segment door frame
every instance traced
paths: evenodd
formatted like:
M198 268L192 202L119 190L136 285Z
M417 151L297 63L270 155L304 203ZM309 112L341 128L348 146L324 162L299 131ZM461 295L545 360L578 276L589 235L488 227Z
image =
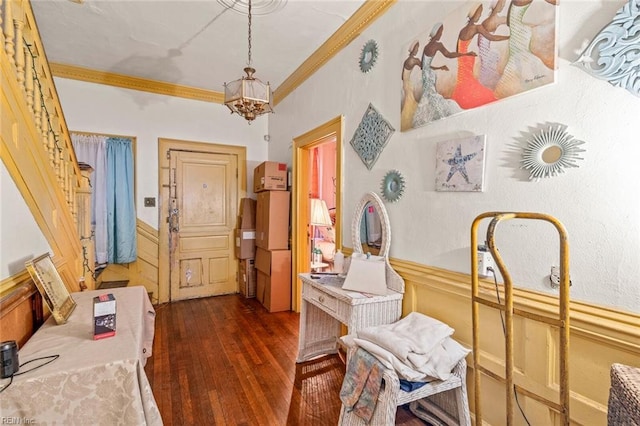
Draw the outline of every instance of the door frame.
M335 140L336 146L336 202L335 243L336 249L342 249L342 177L343 173L342 162L342 152L344 128L344 116L341 115L299 136L293 138L292 195L292 228L293 232L292 245L292 311L300 312L302 283L298 277L298 272L308 272L310 263L308 233L307 227L309 222L308 205L308 190L310 186L310 180L307 172L310 167L310 151L315 147L329 140Z
M158 267L158 303L165 303L171 301L170 286L169 241L168 219L169 189L168 185L170 169L168 154L170 150L178 150L182 151L232 155L236 156L238 169L237 189L236 187L238 204L242 198L246 198L247 194L246 189L247 182L246 173L246 147L211 143L162 138L158 138L158 226L159 230Z

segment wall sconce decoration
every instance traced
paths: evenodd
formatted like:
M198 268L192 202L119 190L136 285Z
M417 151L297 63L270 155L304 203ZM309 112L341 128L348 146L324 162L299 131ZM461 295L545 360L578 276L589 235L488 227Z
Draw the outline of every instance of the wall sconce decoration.
M529 170L530 174L529 179L537 182L541 178L552 177L564 172L566 168L573 167L579 167L576 162L584 159L578 155L585 150L578 147L585 142L574 138L566 132L567 125L555 124L548 127L530 139L527 146L524 150L522 161L522 168Z
M360 70L364 73L368 72L372 69L376 62L378 57L378 50L377 43L373 40L368 40L365 44L362 49L359 61Z
M383 179L381 187L381 191L383 198L387 201L391 202L395 202L399 200L402 196L404 192L405 186L405 181L399 171L395 170L392 170L387 173Z
M640 52L640 0L631 0L618 11L611 23L601 30L573 64L581 68L594 77L607 81L613 85L624 88L636 96L640 96L640 68L639 64Z
M350 142L352 146L370 171L377 159L395 130L388 121L384 119L370 103Z

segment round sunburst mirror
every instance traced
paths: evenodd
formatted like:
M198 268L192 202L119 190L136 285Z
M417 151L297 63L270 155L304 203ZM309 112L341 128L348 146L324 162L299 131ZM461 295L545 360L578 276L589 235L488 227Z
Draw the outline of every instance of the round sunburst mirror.
M362 50L360 57L359 65L362 72L365 73L369 72L372 69L376 62L378 57L378 48L377 44L374 40L370 40L365 43Z
M387 173L383 179L382 183L381 188L382 195L384 199L390 202L395 202L399 200L402 196L404 192L405 187L405 183L404 179L400 173L396 170L392 170Z
M557 125L552 125L532 137L525 148L522 160L522 168L529 170L530 174L529 179L537 181L541 178L545 178L552 177L564 172L566 168L577 167L576 161L584 159L578 155L586 150L579 148L584 142L574 138L565 131L567 126L559 124Z

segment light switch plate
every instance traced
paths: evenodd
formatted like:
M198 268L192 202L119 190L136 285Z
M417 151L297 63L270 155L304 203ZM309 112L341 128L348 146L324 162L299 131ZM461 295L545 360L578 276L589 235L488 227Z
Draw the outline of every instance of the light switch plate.
M156 205L156 201L155 197L145 197L144 200L144 206L147 207L155 207Z

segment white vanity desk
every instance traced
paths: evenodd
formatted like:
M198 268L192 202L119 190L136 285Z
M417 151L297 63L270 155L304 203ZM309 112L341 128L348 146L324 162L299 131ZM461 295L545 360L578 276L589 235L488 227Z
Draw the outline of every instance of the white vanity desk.
M368 297L361 293L341 289L344 279L336 276L325 275L318 279L310 278L314 274L304 273L298 275L302 281L302 301L300 319L299 346L297 362L302 362L324 354L336 353L339 339L341 335L341 324L345 324L348 329L348 334L355 334L357 330L367 327L395 322L400 319L402 308L402 302L403 294L389 289L387 295L375 295Z
M353 252L362 253L361 235L360 230L364 210L374 208L379 217L382 237L379 256L385 257L385 270L387 290L386 295L370 295L342 289L344 278L333 275L317 275L313 273L305 273L299 274L302 284L302 295L299 332L299 344L297 362L307 361L320 355L336 353L341 332L341 324L347 325L347 334L355 334L358 330L371 326L392 323L400 319L402 312L402 302L404 290L404 281L393 269L389 263L388 258L390 243L390 228L388 216L382 200L374 193L366 193L356 208L352 226Z

